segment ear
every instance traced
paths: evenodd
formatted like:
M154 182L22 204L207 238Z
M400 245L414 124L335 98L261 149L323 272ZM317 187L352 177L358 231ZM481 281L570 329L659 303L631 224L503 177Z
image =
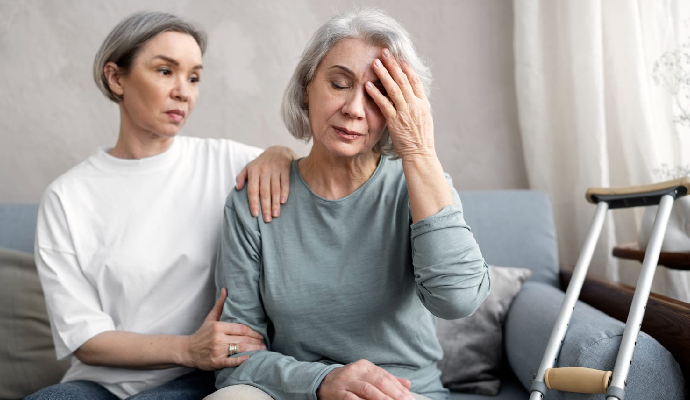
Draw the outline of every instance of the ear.
M120 74L119 67L113 62L108 62L104 67L104 74L108 83L110 89L116 96L121 97L124 95L124 89L121 81L122 75Z

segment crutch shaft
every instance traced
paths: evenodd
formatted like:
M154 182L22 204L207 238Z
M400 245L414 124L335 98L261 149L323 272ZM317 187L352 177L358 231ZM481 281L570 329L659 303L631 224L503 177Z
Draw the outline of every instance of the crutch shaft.
M545 351L542 361L535 378L535 383L531 391L531 399L537 392L540 396L537 386L545 391L543 383L546 370L554 366L556 358L560 350L562 342L564 338L576 303L578 298L592 258L597 241L600 235L608 208L607 202L599 202L597 206L595 214L577 263L573 271L573 275L566 291L565 297ZM534 397L534 399L541 399L541 397Z

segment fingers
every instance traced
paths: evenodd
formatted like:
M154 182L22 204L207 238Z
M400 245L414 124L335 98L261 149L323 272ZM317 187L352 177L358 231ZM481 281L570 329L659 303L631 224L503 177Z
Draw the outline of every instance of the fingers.
M290 170L289 168L280 173L280 179L280 203L284 205L287 201L290 188Z
M373 67L374 71L380 80L387 93L388 98L397 111L405 111L407 108L407 101L404 96L401 88L391 76L389 72L379 58L373 61Z
M253 348L252 350L258 350L263 345L263 341L258 338L247 336L243 336L225 335L222 340L228 344L234 343L238 345L238 346L242 345L253 346L259 346L255 349ZM251 350L238 350L238 352L251 351Z
M248 174L248 180L247 193L250 209L252 216L257 217L259 214L259 174Z
M239 191L243 188L248 176L248 170L246 166L242 168L242 169L236 178L236 187Z
M271 203L271 179L270 175L260 176L259 190L260 192L260 201L262 210L263 218L265 222L270 222L272 218Z
M404 73L398 60L392 55L388 49L384 48L382 51L382 61L383 65L386 69L386 72L391 76L401 92L404 98L406 103L411 102L416 97L409 80L408 75Z
M423 85L418 75L407 62L403 60L401 63L402 70L407 77L409 82L416 97L423 99L426 97Z
M384 117L389 121L395 118L396 114L396 109L388 98L381 93L379 89L374 86L372 82L366 82L365 88L367 92L377 105L381 111Z
M221 294L218 300L208 315L205 320L208 321L219 321L222 314L224 303L227 296L227 291L226 287L221 289Z
M245 361L249 359L249 356L242 356L238 357L228 357L224 359L223 358L224 367L228 368L232 368L236 367L240 365Z
M244 325L240 324L231 323L225 322L219 322L215 328L220 332L232 336L239 336L237 337L245 336L263 340L264 338L261 334Z
M281 182L281 176L280 172L277 172L272 175L271 180L271 207L272 217L279 217L280 213L280 206L281 186L280 188Z
M409 390L411 387L411 382L408 380L403 378L397 377L395 377L403 386Z
M268 348L263 344L261 343L257 344L253 343L252 344L237 342L231 342L227 344L229 345L231 343L236 343L237 345L237 353L242 353L254 351L265 350ZM251 339L254 340L256 339Z

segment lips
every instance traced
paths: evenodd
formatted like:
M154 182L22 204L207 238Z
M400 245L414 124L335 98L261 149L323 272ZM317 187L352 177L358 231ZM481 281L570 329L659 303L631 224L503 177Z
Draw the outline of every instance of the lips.
M186 113L182 110L171 110L164 112L175 122L181 122L184 118Z
M351 140L356 139L362 136L364 135L360 133L355 131L351 131L345 128L336 126L332 126L333 128L339 136Z

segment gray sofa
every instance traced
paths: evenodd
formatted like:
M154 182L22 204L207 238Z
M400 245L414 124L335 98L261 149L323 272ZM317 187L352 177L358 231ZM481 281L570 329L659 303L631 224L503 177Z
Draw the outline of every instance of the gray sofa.
M497 396L485 396L453 392L452 399L472 400L487 399L527 399L531 379L538 366L564 295L559 286L557 243L550 199L547 194L533 191L490 191L461 193L466 219L472 229L487 262L495 266L529 268L533 273L512 302L504 322L504 358L501 378L502 390ZM612 369L624 324L579 301L556 366L584 366L602 369ZM649 335L642 333L639 338L626 389L626 400L673 399L685 399L685 389L682 371L672 354ZM0 246L24 252L32 252L37 209L35 205L0 204ZM15 362L21 362L26 373L41 379L40 386L56 380L67 365L63 363L37 362L30 364L24 359ZM1 296L3 302L18 301L23 286L6 281L3 286L11 288ZM10 353L16 353L16 338L2 338L0 357L11 363L7 358ZM604 395L566 395L550 391L545 399L604 399ZM36 325L36 334L48 335L44 319L41 326ZM17 335L30 335L34 333L8 330ZM11 314L3 312L0 318L12 318ZM0 384L7 384L7 377L0 378ZM7 328L12 321L1 321ZM28 355L33 349L25 349Z

